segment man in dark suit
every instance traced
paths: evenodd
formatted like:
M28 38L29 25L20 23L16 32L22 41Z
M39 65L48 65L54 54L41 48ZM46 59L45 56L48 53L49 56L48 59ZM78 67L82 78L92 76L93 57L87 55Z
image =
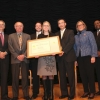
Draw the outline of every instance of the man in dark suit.
M34 99L38 96L39 92L39 76L37 74L37 70L38 58L32 58L30 59L32 72L33 80L33 93L32 98L34 98ZM37 39L39 34L41 34L42 24L41 22L37 22L35 25L36 33L32 34L31 37L32 41L34 39Z
M12 99L8 97L8 86L7 88L8 84L7 86L7 81L9 66L9 57L8 42L8 34L7 36L4 32L5 26L5 22L2 20L0 20L0 66L1 80L0 85L1 83L1 92L0 96L1 94L1 99L0 100L10 100Z
M11 53L11 57L12 71L12 84L13 96L13 100L18 100L18 96L19 80L19 76L20 70L21 68L22 80L22 87L25 100L30 100L29 96L28 87L28 65L29 61L27 60L26 55L27 46L26 43L27 45L27 40L30 40L30 35L29 35L25 33L23 33L23 27L24 27L22 23L20 22L16 22L14 26L14 27L16 31L16 33L10 34L8 39L8 43L9 49Z
M66 21L63 19L59 19L58 22L58 26L60 29L60 31L55 34L59 36L62 48L62 52L57 58L59 72L60 80L61 96L60 95L59 99L62 99L66 97L70 98L68 99L71 100L74 98L75 94L75 83L74 68L74 62L76 59L75 52L73 46L74 48L74 34L73 30L66 29ZM67 85L66 74L67 72L68 78L70 89L70 95L68 95L68 89L66 87Z
M94 23L94 26L96 30L94 33L95 38L96 40L98 51L98 57L96 57L95 67L96 71L97 78L98 82L98 90L99 90L96 94L96 95L100 95L100 20L96 20Z

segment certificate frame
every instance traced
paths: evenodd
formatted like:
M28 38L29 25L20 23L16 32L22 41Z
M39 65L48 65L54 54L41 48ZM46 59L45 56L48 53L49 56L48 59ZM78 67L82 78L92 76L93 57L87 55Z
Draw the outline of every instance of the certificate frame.
M37 56L45 56L54 54L58 54L61 53L62 49L60 42L59 36L54 36L52 37L42 38L38 39L28 40L27 43L27 58L33 58Z

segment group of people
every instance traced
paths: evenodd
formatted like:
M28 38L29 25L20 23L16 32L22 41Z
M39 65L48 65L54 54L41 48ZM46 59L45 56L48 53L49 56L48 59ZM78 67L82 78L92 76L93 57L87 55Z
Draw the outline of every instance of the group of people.
M22 79L22 87L24 98L26 100L31 100L37 98L37 97L39 93L39 76L42 76L44 91L44 93L43 100L54 100L53 91L53 81L54 77L57 73L56 64L58 65L59 74L60 78L60 84L61 96L58 98L61 99L68 97L69 100L73 100L75 96L75 81L74 68L74 64L78 65L79 67L80 74L82 81L84 92L84 94L80 97L83 98L88 97L89 99L93 99L95 95L100 95L100 77L99 73L100 67L100 33L100 20L96 20L94 23L94 26L96 30L93 35L92 31L87 31L87 27L85 23L81 20L76 23L76 26L77 34L75 35L73 30L68 29L66 28L67 24L65 20L63 19L59 19L58 22L58 26L60 30L57 33L53 34L51 30L51 26L49 22L44 20L43 25L40 21L35 24L36 33L30 35L23 32L23 30L24 26L22 22L16 22L14 25L16 32L9 35L9 36L4 32L5 26L5 22L2 20L0 20L0 63L1 83L1 100L18 100L19 88L19 74L21 69ZM54 54L54 53L48 56L42 56L42 57L38 55L33 58L29 59L27 59L27 41L29 40L33 40L43 38L52 37L54 36L59 36L60 42L62 48L62 52L59 54ZM11 52L11 56L12 82L12 89L13 97L12 99L8 97L8 93L7 80L9 65L9 55ZM28 88L28 76L29 62L32 67L33 85L33 94L30 98ZM95 91L95 85L94 68L96 69L96 73L98 81L98 92ZM68 89L67 84L69 82L70 91L68 93ZM66 77L66 72L68 76L68 82L67 83Z

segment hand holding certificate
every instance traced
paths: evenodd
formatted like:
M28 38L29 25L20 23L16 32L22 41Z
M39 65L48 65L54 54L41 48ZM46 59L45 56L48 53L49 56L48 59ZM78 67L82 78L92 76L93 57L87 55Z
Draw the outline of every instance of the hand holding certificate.
M54 37L43 38L41 39L31 40L27 41L27 58L32 58L38 56L40 56L53 55L61 53L62 47L61 49L60 41L58 36L54 36Z

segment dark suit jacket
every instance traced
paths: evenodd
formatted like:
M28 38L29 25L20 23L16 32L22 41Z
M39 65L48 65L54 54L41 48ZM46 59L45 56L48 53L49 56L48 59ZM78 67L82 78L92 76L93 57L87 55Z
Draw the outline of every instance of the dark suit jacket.
M8 35L6 34L4 34L4 45L2 46L0 46L0 51L5 52L6 50L7 54L9 50L8 49Z
M1 43L0 47L0 51L3 52L7 51L6 52L8 53L5 57L5 59L9 60L8 56L9 56L8 44L8 35L4 33L4 43L3 47Z
M97 45L98 51L100 51L100 32L98 36L97 35L97 31L96 31L94 32L93 32Z
M62 40L61 38L60 31L55 34L58 36L59 36L61 45L62 47L62 51L64 51L64 52L63 56L59 57L58 55L57 57L57 61L61 61L59 60L62 59L62 58L66 60L67 62L71 62L76 60L76 57L74 49L74 45L75 39L74 38L74 34L73 30L65 29L65 31L63 35Z
M30 58L30 64L33 65L32 63L36 64L34 66L37 66L38 60L37 58ZM31 35L31 40L33 40L36 39L36 33L35 33ZM35 63L34 62L35 62ZM33 66L32 67L33 67Z
M36 34L37 33L31 35L31 40L36 39Z
M14 34L10 34L8 40L8 44L9 50L11 53L11 62L12 64L19 63L21 62L17 59L18 54L19 55L20 55L20 51L18 38L17 33L12 33ZM27 40L30 40L30 35L26 34L27 33L22 33L22 49L21 54L24 54L26 57L27 45ZM26 59L28 58L24 58L24 62L28 63L29 61Z

